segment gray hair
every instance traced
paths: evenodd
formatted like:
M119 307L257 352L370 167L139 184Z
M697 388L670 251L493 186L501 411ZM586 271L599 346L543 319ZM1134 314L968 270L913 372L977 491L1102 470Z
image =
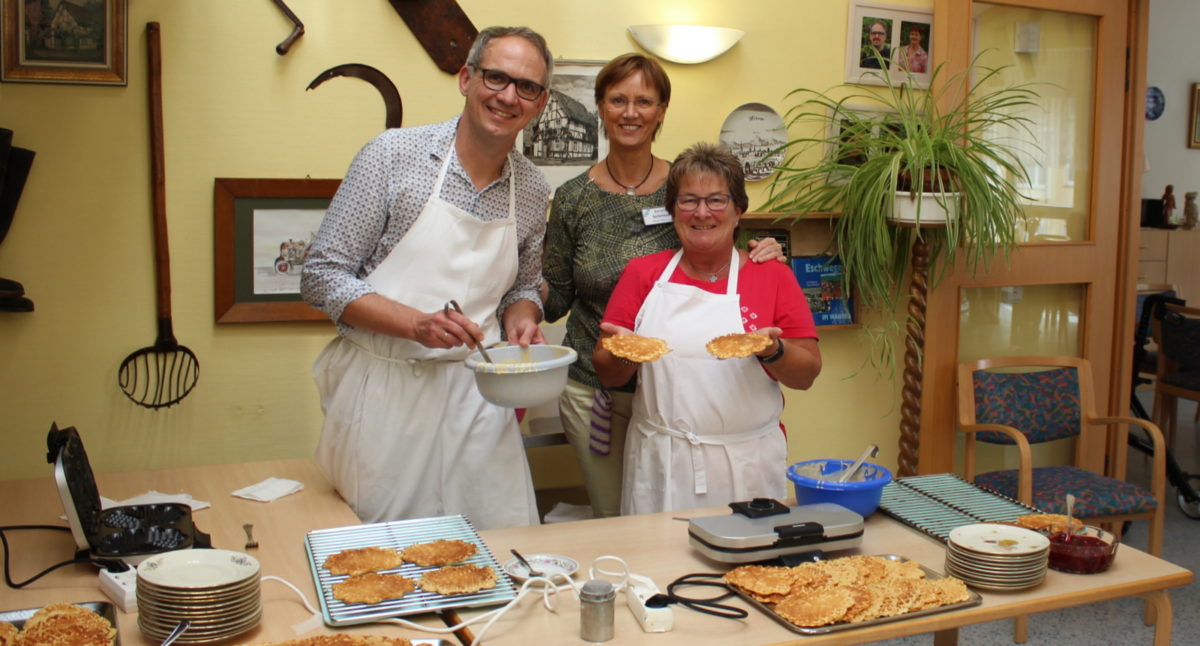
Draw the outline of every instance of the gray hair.
M539 34L528 27L520 26L507 27L503 26L491 26L480 31L472 45L465 64L478 69L487 46L492 39L513 36L523 38L533 45L540 53L545 63L546 71L542 84L548 87L552 76L553 68L553 58L544 38Z

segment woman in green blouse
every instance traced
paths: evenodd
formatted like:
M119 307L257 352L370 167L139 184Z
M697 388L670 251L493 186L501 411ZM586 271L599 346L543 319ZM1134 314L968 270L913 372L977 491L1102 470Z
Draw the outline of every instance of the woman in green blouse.
M562 425L580 463L595 517L619 515L624 443L636 383L632 380L619 388L603 389L596 377L590 357L599 334L599 323L610 294L629 259L680 246L664 201L669 162L655 156L650 148L665 119L671 91L670 80L657 61L632 52L613 59L596 76L595 97L609 152L607 157L557 189L551 207L545 243L543 270L546 282L545 321L555 321L569 313L564 344L577 350L579 358L570 368L568 384L559 401ZM751 257L756 263L780 257L780 246L772 240L754 248Z

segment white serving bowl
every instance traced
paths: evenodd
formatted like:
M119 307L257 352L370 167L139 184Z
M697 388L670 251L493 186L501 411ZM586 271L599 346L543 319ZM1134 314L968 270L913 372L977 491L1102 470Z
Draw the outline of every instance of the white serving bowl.
M472 353L465 359L465 365L474 372L477 386L480 392L487 401L500 406L512 408L527 408L548 402L558 397L566 385L568 366L577 359L577 353L571 348L558 345L532 345L525 349L513 344L487 349L494 363L485 362L478 351Z

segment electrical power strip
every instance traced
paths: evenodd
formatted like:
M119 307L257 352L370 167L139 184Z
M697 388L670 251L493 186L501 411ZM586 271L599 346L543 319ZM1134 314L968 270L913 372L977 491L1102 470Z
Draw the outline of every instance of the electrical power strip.
M671 608L665 606L653 607L647 605L647 600L661 592L653 581L647 577L630 574L625 589L627 605L645 632L667 632L673 628L673 612Z
M107 569L101 569L99 575L100 587L109 598L125 613L137 612L136 586L137 570L129 566L124 572L112 572Z

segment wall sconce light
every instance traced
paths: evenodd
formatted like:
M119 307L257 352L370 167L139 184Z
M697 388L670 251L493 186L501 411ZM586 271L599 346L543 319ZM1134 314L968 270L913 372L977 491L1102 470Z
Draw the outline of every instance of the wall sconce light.
M745 32L737 29L706 26L684 25L638 25L627 28L635 41L642 47L657 57L673 62L687 64L701 63L720 56L738 42Z

